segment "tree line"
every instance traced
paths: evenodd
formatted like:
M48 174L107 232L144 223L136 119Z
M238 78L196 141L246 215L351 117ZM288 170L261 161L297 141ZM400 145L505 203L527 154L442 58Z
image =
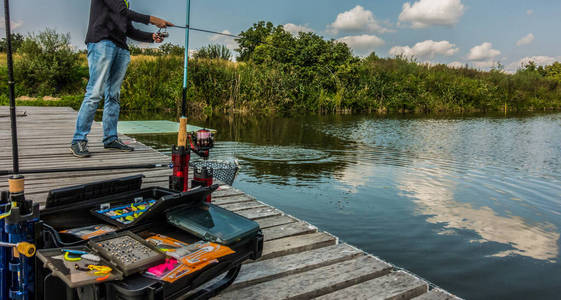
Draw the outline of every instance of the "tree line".
M327 40L314 33L291 34L282 27L262 21L240 33L234 62L232 52L223 45L209 45L196 52L189 66L189 103L194 108L209 110L270 110L286 112L365 112L424 112L519 111L552 110L561 108L561 64L557 62L548 66L538 66L532 61L513 74L506 74L499 66L489 71L481 71L467 67L451 68L445 65L427 65L405 57L382 58L373 53L363 58L355 56L346 44L333 40ZM69 35L48 30L22 37L16 51L17 95L38 96L64 96L65 101L49 104L79 106L88 76L86 58L71 47ZM121 103L124 109L137 110L174 110L181 96L181 88L184 47L167 43L156 49L142 49L132 45L130 54L154 57L133 59L123 86ZM1 89L0 104L6 101L5 65L0 67Z

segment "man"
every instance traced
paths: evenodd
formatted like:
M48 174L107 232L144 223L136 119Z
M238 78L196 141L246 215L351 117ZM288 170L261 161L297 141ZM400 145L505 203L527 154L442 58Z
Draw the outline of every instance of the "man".
M127 37L143 42L152 42L161 43L164 39L156 34L141 31L134 28L131 22L150 23L160 28L164 28L173 24L159 18L138 13L129 9L128 0L91 0L90 17L88 30L85 42L87 43L89 72L90 77L86 89L86 93L77 118L76 129L71 146L71 150L74 156L82 158L91 156L87 146L87 135L89 134L96 110L101 99L105 98L103 116L104 148L122 151L133 151L133 148L123 143L117 136L117 126L120 109L120 90L130 59L130 53L127 46Z

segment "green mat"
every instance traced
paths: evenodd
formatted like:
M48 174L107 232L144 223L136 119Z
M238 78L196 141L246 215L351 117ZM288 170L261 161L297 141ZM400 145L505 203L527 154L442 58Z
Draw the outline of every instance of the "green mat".
M118 132L122 134L153 134L174 133L178 133L179 123L170 121L162 120L157 120L153 121L118 121ZM188 125L187 130L189 132L194 132L204 128L192 125ZM210 130L215 132L215 130L209 129Z

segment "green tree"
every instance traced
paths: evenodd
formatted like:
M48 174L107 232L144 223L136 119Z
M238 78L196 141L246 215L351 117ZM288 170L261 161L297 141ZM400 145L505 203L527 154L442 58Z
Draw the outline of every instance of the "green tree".
M172 55L179 56L184 55L185 49L183 46L176 45L168 42L163 44L159 47L159 48L162 54L165 55Z
M545 69L546 77L549 78L556 80L560 82L561 82L561 64L560 62L556 62L551 65L545 67Z
M22 34L17 33L13 33L11 34L12 46L12 51L17 53L19 49L23 43L25 38ZM7 52L7 38L5 37L0 40L0 52Z
M274 24L270 22L260 21L252 26L252 27L247 30L239 34L240 38L236 40L239 46L240 47L235 50L239 53L239 57L237 57L237 61L248 61L255 50L259 46L265 41L268 36L270 36L274 28Z
M142 49L136 45L134 44L129 44L128 46L130 54L131 55L138 55L142 54Z

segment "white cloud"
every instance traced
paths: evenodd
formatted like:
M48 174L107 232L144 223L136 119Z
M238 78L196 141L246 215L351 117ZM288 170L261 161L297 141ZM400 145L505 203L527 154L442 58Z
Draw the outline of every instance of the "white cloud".
M448 67L456 69L462 68L466 65L464 63L457 61L452 62L447 64Z
M24 22L20 20L18 21L11 20L10 23L11 30L15 30L23 26ZM4 17L0 17L0 28L1 30L5 30L5 19Z
M535 10L529 9L526 11L526 13L528 16L533 15L534 11Z
M494 60L488 60L486 61L477 61L473 62L473 66L480 69L488 69L497 66L499 62Z
M460 50L453 44L448 41L440 41L438 42L430 40L425 40L427 41L420 42L414 45L412 48L408 46L395 46L390 49L389 54L394 56L401 55L410 58L418 58L424 60L432 59L438 55L447 56L451 56L455 54Z
M483 43L483 44L473 47L470 51L467 58L472 61L479 61L479 62L492 60L496 57L500 55L502 53L498 50L494 49L492 49L492 43L486 42Z
M340 32L372 32L383 33L391 31L390 29L384 27L376 20L372 11L366 9L359 5L350 10L339 14L336 19L333 23L328 25L327 31L332 34L336 35Z
M464 12L465 8L461 1L462 0L420 0L412 4L408 2L403 4L402 12L399 16L399 21L401 22L410 23L412 28L417 29L429 27L434 25L443 26L452 26L458 23Z
M286 31L293 34L297 34L301 32L305 32L303 33L309 32L313 32L313 29L310 28L305 25L298 25L290 23L288 23L283 26Z
M225 35L214 34L216 35L211 36L209 39L212 43L225 45L228 49L233 50L239 46L233 37L223 36ZM232 33L228 30L224 30L220 33L225 34L232 35Z
M531 33L522 38L518 41L516 43L517 46L521 46L531 44L534 40L535 38L533 34Z
M214 36L213 34L210 38L211 41L216 42L222 41L228 39L234 39L232 38L227 36L216 34ZM223 34L232 35L232 33L228 30L223 30L221 33Z
M386 43L380 38L374 35L368 35L364 35L352 36L346 36L337 40L346 44L358 54L361 55L365 55L370 53L376 48L381 46Z
M561 56L556 57L544 56L533 56L529 57L525 57L517 61L510 64L506 67L506 70L509 71L513 72L523 67L533 61L536 65L540 66L544 66L553 64L554 62L561 61Z

